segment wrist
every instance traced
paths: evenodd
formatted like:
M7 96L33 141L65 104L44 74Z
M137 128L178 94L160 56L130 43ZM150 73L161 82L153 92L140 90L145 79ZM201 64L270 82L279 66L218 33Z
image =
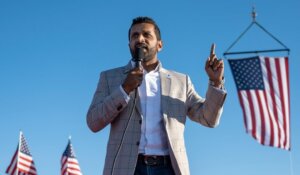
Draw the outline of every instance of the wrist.
M128 91L129 87L124 84L121 85L121 86L123 89L127 94L128 96L131 91L129 89Z
M213 80L209 79L209 85L214 86L212 87L220 88L220 89L224 88L225 80L225 79L223 76L222 79L218 80Z

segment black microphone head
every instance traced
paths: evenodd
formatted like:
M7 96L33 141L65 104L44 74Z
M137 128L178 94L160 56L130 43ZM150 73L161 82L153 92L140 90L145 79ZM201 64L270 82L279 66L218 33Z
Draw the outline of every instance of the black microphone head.
M146 48L143 46L137 46L136 48L135 46L135 51L133 60L136 61L143 61L143 60L145 56L144 49Z

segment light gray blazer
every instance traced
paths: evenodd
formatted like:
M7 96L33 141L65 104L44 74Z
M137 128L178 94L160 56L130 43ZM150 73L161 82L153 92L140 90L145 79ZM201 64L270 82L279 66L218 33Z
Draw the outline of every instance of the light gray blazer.
M205 99L200 97L194 89L193 85L187 75L164 69L160 64L159 70L161 81L161 107L165 129L167 134L169 149L172 165L176 174L189 175L189 167L184 140L184 132L186 119L186 115L192 120L208 127L214 127L218 125L222 111L222 107L226 96L226 92L214 88L209 85ZM125 66L105 71L101 73L99 82L91 104L87 114L87 123L89 127L93 132L97 132L101 130L105 127L110 124L110 133L107 146L107 150L103 174L107 175L111 174L113 161L117 153L117 149L128 120L133 103L134 93L129 94L130 100L127 104L119 87L126 77L128 72L132 69L131 63ZM114 171L114 175L133 175L138 157L138 147L141 135L141 108L138 96L137 103L124 138L124 141L116 160Z

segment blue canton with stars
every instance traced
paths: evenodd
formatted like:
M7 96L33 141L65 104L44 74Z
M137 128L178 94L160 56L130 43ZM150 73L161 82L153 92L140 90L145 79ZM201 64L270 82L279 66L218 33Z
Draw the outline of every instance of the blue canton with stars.
M63 154L63 156L70 157L71 158L75 158L75 155L71 142L69 141L67 146Z
M253 58L239 59L234 59L228 60L233 74L236 85L238 90L252 90L250 89L257 90L264 90L263 76L259 57L251 57Z
M20 151L25 154L31 156L27 143L24 136L22 134L21 136L21 146Z

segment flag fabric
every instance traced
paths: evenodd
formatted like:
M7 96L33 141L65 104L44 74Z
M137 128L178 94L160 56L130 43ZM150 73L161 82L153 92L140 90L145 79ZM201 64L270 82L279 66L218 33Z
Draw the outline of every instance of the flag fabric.
M37 175L37 173L35 165L33 159L26 141L24 136L22 132L20 132L19 143L16 150L11 162L6 171L7 174L12 175Z
M290 109L289 74L288 57L265 57L257 56L257 57L238 59L228 59L238 92L239 101L243 111L245 128L247 133L249 134L261 144L282 149L289 150L291 149L290 140Z
M61 160L61 175L82 175L79 165L78 160L76 159L74 150L70 140L70 138L68 144L63 154Z

